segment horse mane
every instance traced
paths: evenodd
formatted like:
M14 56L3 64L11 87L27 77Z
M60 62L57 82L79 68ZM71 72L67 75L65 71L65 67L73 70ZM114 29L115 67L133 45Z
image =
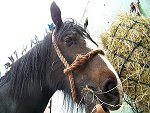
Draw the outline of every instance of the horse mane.
M21 97L23 93L24 94L28 94L26 93L29 92L31 88L38 84L39 85L38 87L42 89L42 84L43 86L45 82L44 82L46 75L46 71L47 65L45 64L51 61L50 57L51 49L50 51L51 45L51 33L49 33L43 38L45 39L41 41L37 44L24 55L15 62L12 64L10 69L5 75L4 79L2 83L0 83L0 86L4 85L6 83L10 82L10 90L12 94L14 94L15 97ZM31 89L35 90L33 88Z

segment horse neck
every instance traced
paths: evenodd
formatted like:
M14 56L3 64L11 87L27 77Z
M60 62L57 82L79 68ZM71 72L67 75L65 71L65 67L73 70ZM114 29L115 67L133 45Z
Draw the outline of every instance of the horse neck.
M13 99L18 105L23 107L22 109L33 107L42 111L46 106L50 98L53 94L54 93L56 88L55 88L51 86L56 86L54 82L50 84L48 84L49 80L51 80L51 65L52 65L50 56L50 47L51 49L49 37L46 37L42 42L31 50L25 55L14 63L11 68L10 70L7 74L7 84L9 84L9 86L7 89L8 93L8 97ZM24 103L23 105L20 103ZM26 103L26 107L25 105Z
M49 100L52 95L52 93L49 93L49 89L46 87L42 87L42 90L38 85L34 85L28 89L29 91L25 90L27 89L22 90L22 94L20 94L18 90L14 88L13 90L11 89L10 89L12 84L10 83L12 82L8 81L9 78L6 79L7 76L2 80L7 81L7 82L0 87L0 108L5 108L3 109L6 111L1 111L1 109L0 109L0 113L9 113L7 112L14 113L43 113L47 105ZM18 91L18 94L17 93L16 91ZM20 97L19 94L21 95Z
M35 111L43 111L45 108L50 98L57 89L64 89L61 87L67 87L70 85L65 84L64 81L66 76L61 76L63 72L63 66L58 57L56 54L55 50L52 49L53 46L50 44L51 40L50 40L49 36L46 36L44 40L25 55L21 58L16 61L12 66L10 70L6 75L6 84L10 84L9 85L5 92L8 92L8 98L12 98L13 102L17 104L20 108L22 111L18 112L19 113L24 113L23 111L28 111L25 110L31 108L38 109ZM61 77L62 78L64 79L62 81Z

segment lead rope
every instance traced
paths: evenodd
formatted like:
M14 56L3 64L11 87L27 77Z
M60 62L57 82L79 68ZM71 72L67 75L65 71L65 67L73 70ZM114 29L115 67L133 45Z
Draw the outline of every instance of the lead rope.
M79 54L71 65L68 64L68 63L62 54L57 45L55 37L55 29L52 33L52 43L57 54L61 61L64 65L65 66L64 73L65 74L68 76L69 80L70 86L72 97L75 102L77 102L76 97L76 92L75 87L74 80L72 72L74 70L79 66L83 65L85 63L90 59L99 53L100 54L104 55L104 52L100 49L93 50L84 55Z

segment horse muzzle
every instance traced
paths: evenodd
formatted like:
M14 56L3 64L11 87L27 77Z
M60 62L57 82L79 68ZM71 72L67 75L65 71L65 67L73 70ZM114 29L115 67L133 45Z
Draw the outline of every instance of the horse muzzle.
M98 99L97 99L100 104L101 104L105 111L114 110L116 110L120 108L122 103L122 93L121 89L117 86L116 82L112 81L113 80L109 80L105 82L101 91L102 92L95 92L95 94Z
M91 84L86 86L83 90L86 95L84 98L85 104L89 106L86 108L90 110L87 111L92 111L92 110L95 106L97 104L101 104L103 108L106 113L109 113L109 110L113 111L119 109L121 107L122 101L122 91L120 91L120 90L114 82L110 80L109 80L105 82L102 89L99 88L94 86Z

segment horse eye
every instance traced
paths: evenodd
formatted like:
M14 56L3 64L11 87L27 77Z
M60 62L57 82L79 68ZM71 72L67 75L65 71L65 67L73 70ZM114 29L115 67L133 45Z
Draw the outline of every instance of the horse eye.
M73 40L72 37L67 37L67 39L66 37L64 41L67 46L71 46L73 44Z

